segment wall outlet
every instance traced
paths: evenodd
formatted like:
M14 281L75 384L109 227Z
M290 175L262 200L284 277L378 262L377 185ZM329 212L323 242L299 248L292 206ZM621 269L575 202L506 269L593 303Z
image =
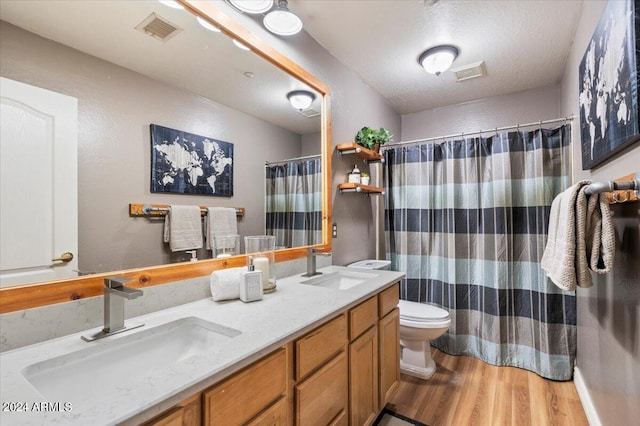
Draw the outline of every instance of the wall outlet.
M334 223L332 225L332 238L337 238L337 225L338 224Z

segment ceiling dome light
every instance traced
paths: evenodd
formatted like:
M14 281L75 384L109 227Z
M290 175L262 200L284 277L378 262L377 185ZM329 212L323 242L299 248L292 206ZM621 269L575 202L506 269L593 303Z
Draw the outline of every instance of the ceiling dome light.
M287 97L291 104L294 108L301 111L309 108L315 99L315 95L311 92L303 90L298 90L287 93Z
M198 16L196 18L198 23L203 27L208 30L214 32L221 32L221 30L213 25L202 18Z
M459 52L456 47L449 45L441 45L429 49L423 52L419 57L418 61L423 68L428 72L437 76L438 76L443 72L449 69Z
M229 4L238 10L245 13L254 14L258 14L263 13L267 11L272 8L273 4L273 0L227 0Z
M303 26L302 21L287 8L288 3L287 0L278 0L276 9L270 12L264 17L263 22L264 26L270 31L275 34L285 36L296 34L302 30Z
M166 6L176 9L183 9L183 6L175 1L173 0L159 0L159 2Z

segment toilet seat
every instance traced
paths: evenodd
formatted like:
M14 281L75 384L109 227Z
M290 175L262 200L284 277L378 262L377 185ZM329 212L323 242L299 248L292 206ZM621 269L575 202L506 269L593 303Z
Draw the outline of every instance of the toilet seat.
M435 306L421 303L403 300L400 300L398 305L400 312L400 325L403 326L418 328L435 328L448 327L451 322L449 314L446 310Z

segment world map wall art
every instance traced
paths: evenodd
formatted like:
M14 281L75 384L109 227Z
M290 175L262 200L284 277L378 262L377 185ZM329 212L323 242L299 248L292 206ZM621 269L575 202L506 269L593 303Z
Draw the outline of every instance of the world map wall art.
M233 196L233 144L207 137L151 124L151 192L222 196L229 197Z
M640 20L637 0L615 0L607 3L579 67L579 95L582 165L583 170L591 169L601 164L619 152L640 140L638 97L640 82L638 67L640 63Z

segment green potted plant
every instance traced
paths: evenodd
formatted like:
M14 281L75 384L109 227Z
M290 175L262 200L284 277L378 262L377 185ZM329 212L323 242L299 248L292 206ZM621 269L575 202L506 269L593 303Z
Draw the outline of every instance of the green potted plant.
M377 129L373 129L369 127L364 127L358 131L355 137L355 142L360 145L366 148L374 150L375 152L379 152L380 146L381 146L392 140L392 136L389 130L384 128Z
M366 172L362 172L361 175L361 184L365 185L369 185L370 179L370 177L368 173Z

